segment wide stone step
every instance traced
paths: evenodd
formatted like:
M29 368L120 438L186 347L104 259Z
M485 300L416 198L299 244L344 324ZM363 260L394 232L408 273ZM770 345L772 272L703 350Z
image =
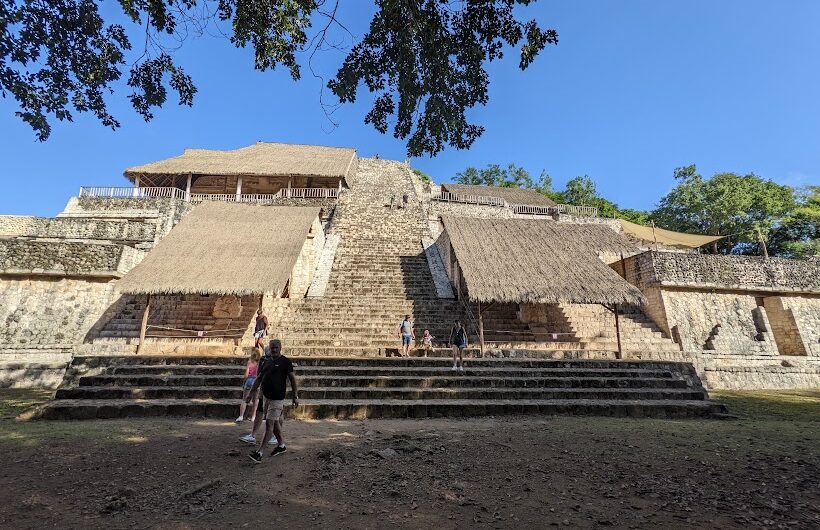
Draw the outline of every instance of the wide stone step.
M704 392L689 389L617 388L596 389L592 388L485 388L459 387L419 388L389 387L373 388L351 387L302 387L299 396L303 400L326 399L356 399L379 400L388 399L419 400L442 399L476 400L483 399L552 399L661 400L679 399L688 400L704 400ZM80 387L57 390L55 399L241 399L242 389L226 387Z
M509 378L520 377L637 377L672 378L671 372L665 370L649 369L584 367L562 368L539 367L531 368L491 366L473 366L473 361L466 361L467 366L460 376L491 377L505 377ZM299 364L296 369L297 374L307 376L323 376L327 377L336 376L433 376L445 374L451 371L451 366L396 366L392 367L382 366L315 366Z
M342 386L347 387L432 387L536 388L687 388L685 380L665 377L643 377L639 378L613 377L503 377L460 375L455 373L451 375L427 376L336 376L311 375L300 376L299 380L302 387Z
M79 386L216 386L241 387L244 381L243 374L237 375L162 375L142 374L120 375L104 375L82 376L79 380Z
M184 365L146 365L114 366L107 369L106 374L109 375L177 375L181 374L188 375L217 375L244 376L245 366L236 364L222 365Z
M687 418L701 418L725 412L725 407L717 403L701 400L606 400L584 399L534 400L449 400L445 399L417 400L317 400L303 400L298 408L286 407L286 416L290 418L307 419L421 418L426 417L461 417L514 414L577 415L624 417ZM39 410L39 417L46 419L76 419L175 416L231 418L236 414L240 399L146 400L66 400L50 401Z

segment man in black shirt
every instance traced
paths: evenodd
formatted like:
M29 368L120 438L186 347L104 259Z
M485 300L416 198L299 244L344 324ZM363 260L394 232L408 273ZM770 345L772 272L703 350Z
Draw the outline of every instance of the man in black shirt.
M248 455L254 463L260 463L262 459L262 450L274 434L279 444L271 451L271 456L276 456L286 451L282 430L283 412L287 381L290 380L293 397L293 407L298 406L298 389L291 361L281 353L281 341L275 339L270 342L270 360L260 365L260 371L254 384L251 393L261 387L262 395L262 409L261 413L266 423L265 433L259 447ZM256 412L258 417L261 412Z

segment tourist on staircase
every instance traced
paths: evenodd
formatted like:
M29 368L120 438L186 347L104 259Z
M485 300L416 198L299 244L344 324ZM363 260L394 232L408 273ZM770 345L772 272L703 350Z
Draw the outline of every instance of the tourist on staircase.
M459 371L463 372L463 352L467 345L467 335L465 330L460 321L456 320L452 329L451 330L449 342L452 348L454 363L452 369L454 371Z
M298 407L298 388L293 369L293 363L282 354L281 340L273 339L270 344L271 360L265 363L253 387L252 392L261 388L263 400L262 415L266 423L265 433L259 447L248 455L254 463L260 463L262 459L262 450L274 435L279 442L271 453L272 458L286 452L282 429L287 382L290 381L293 396L292 401L294 407Z
M267 316L263 313L263 309L261 307L257 312L254 335L255 339L255 348L262 348L263 341L263 337L268 334L269 324Z
M431 335L429 329L425 329L422 339L422 346L424 350L424 356L428 357L431 355L433 347L433 341L435 337Z
M261 348L255 348L252 352L247 362L245 373L245 378L243 386L243 400L240 406L240 410L239 415L235 421L237 423L241 423L245 418L245 413L248 403L253 402L251 409L253 411L251 421L255 421L258 397L257 399L258 392L251 395L251 390L255 382L258 372L258 367L261 357Z
M408 314L400 324L399 330L399 334L402 340L402 356L409 357L409 353L412 340L415 340L414 327L409 314Z

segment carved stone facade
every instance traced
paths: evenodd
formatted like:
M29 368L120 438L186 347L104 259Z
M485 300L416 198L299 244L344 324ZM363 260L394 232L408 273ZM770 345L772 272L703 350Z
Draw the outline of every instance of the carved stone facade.
M642 290L648 301L644 311L686 351L701 351L740 355L796 355L820 357L820 264L810 261L742 256L724 256L648 251L611 266L620 273L626 272L625 278Z

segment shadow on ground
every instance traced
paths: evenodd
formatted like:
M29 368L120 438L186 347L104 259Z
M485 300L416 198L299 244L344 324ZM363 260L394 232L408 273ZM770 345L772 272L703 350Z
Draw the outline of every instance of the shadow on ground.
M579 528L684 528L817 528L820 524L820 428L820 396L813 392L739 393L716 393L740 419L736 421L681 421L575 417L515 417L464 419L285 422L289 453L254 466L246 456L248 448L237 440L247 427L214 420L168 419L99 420L80 422L24 422L8 419L9 413L43 397L0 394L4 418L0 422L0 497L0 528L70 527L75 528L199 528L257 526L351 528L420 527L463 528L481 525L510 528L556 526Z

